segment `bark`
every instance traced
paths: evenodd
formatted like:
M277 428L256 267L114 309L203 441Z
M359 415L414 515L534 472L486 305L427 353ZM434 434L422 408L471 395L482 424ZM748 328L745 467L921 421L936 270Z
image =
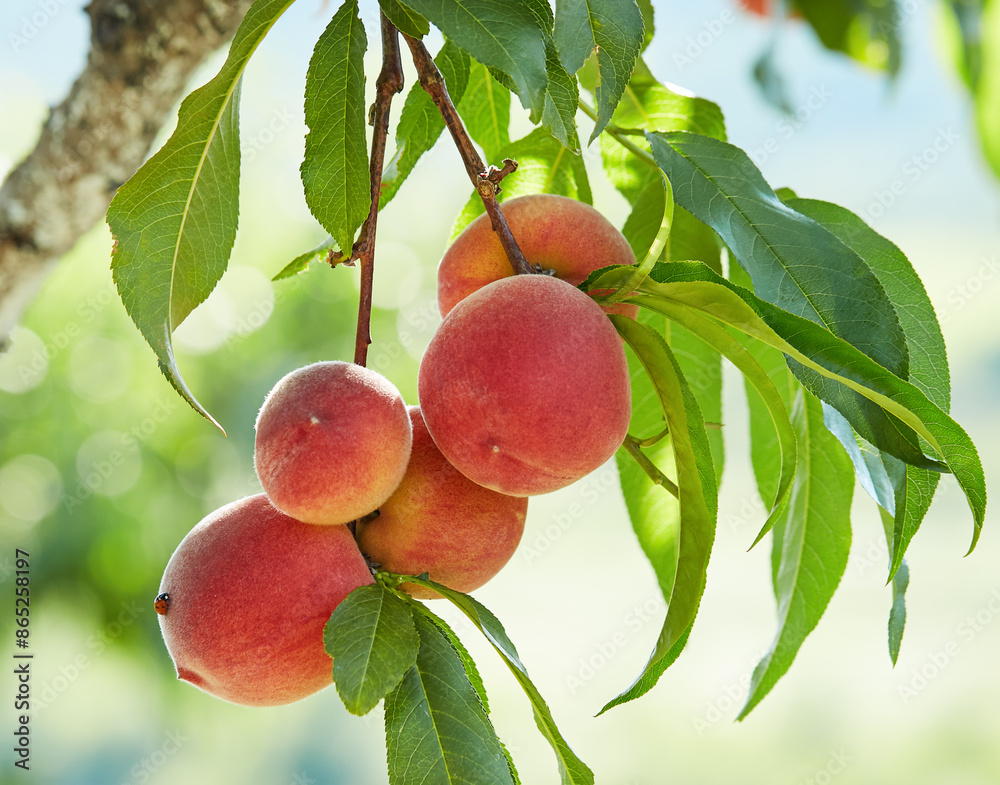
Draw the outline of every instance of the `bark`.
M75 245L80 237L102 219L117 188L135 172L148 155L153 141L184 93L192 71L232 37L251 0L94 0L85 8L91 20L91 47L85 68L62 103L53 108L33 152L14 169L0 190L0 342L4 341L56 262Z

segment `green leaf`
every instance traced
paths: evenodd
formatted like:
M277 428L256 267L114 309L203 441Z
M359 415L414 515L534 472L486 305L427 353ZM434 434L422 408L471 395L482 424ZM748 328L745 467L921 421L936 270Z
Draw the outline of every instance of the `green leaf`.
M539 193L552 193L571 197L590 204L592 200L590 185L582 158L570 152L543 128L537 128L526 136L504 147L497 156L504 158L512 158L520 163L517 171L503 180L503 189L499 197L501 201L518 196ZM452 231L453 238L473 220L485 211L480 197L474 193L457 219Z
M946 412L950 406L950 379L945 344L933 306L916 271L900 249L866 225L863 220L844 208L829 203L812 200L795 199L787 201L791 207L818 222L854 251L864 258L885 289L893 304L904 332L909 358L909 381L924 392L928 398ZM937 473L898 462L890 456L881 456L883 467L875 467L870 452L865 452L865 467L873 480L894 477L898 480L890 485L893 502L886 505L884 484L880 485L881 491L875 498L885 509L895 513L896 520L891 548L890 578L899 568L908 545L928 510L939 480ZM855 461L864 485L864 473Z
M379 584L358 587L346 597L334 611L324 629L325 650L333 659L333 678L338 692L348 711L356 715L365 715L399 684L404 675L415 663L420 643L413 621L412 613L407 602Z
M421 642L415 665L408 670L401 683L385 698L385 718L389 779L390 785L511 785L513 780L505 754L476 692L466 675L462 660L438 625L419 612L413 618Z
M677 302L732 327L779 350L818 375L844 386L882 408L902 427L910 429L928 442L932 449L941 455L965 494L973 514L974 532L970 552L980 535L985 512L986 490L982 466L974 445L962 428L915 386L896 377L849 344L813 322L784 311L720 277L704 265L695 263L673 263L655 267L642 287L642 294L625 301L655 309L662 307L664 300ZM614 268L585 281L588 288L608 288L629 274L630 268ZM859 423L850 419L854 412L842 412L857 430Z
M563 65L569 74L576 74L596 47L596 56L599 78L596 87L598 117L590 141L595 140L610 120L631 76L644 41L643 18L635 0L557 0L554 33L555 42Z
M317 42L307 71L305 97L305 120L309 129L305 141L305 156L300 170L307 203L313 215L343 249L351 248L357 231L369 213L371 202L370 172L366 144L366 127L363 61L368 42L358 11L357 0L345 0Z
M670 573L675 573L667 598L667 614L655 647L644 670L630 687L607 704L601 712L647 693L679 653L694 621L704 589L706 572L715 531L718 488L703 416L670 348L657 333L627 317L612 314L608 317L639 359L653 384L668 427L678 494L676 502L665 502L659 513L661 532L665 529L666 538L677 537L677 549L662 542L655 544L656 549L667 554L676 553L676 564L653 564L663 589Z
M468 87L456 105L469 134L483 149L486 162L500 165L499 153L510 141L509 133L510 113L510 92L496 81L487 68L476 61L472 61L469 71Z
M902 54L901 28L900 21L905 15L895 0L794 0L795 7L800 10L825 47L833 51L842 52L863 65L895 75L899 70Z
M429 24L426 19L398 0L379 0L379 4L384 14L399 31L414 38L421 38L429 33Z
M313 262L325 261L329 259L332 253L336 257L340 252L337 243L331 236L312 249L296 257L272 278L272 282L287 279L306 271Z
M431 149L445 128L445 123L433 101L420 84L416 82L410 89L406 97L395 132L395 152L383 171L380 198L380 210L394 197L422 155ZM434 60L445 81L450 98L461 108L470 79L470 57L449 39L444 44Z
M647 134L653 145L653 155L672 181L678 203L688 206L701 221L713 226L751 276L757 293L765 300L824 325L903 379L909 374L906 341L895 312L879 280L861 258L820 225L783 205L742 150L710 138L688 133ZM926 461L917 438L879 408L848 390L828 382L793 362L790 366L800 380L849 419L859 434L880 448L906 462L926 468L940 468Z
M579 140L575 119L579 103L579 92L576 77L567 72L561 62L555 43L549 37L546 41L546 65L548 78L542 122L559 142L576 154L579 150Z
M680 94L658 83L643 60L639 58L634 72L621 101L615 111L613 122L616 127L627 130L690 131L724 140L726 136L724 120L719 106L706 99ZM600 140L604 170L609 180L634 205L637 195L651 179L658 181L661 174L648 161L640 159L620 144L612 135L604 133ZM632 134L627 137L634 144L647 151L650 147L643 134Z
M855 472L862 486L882 509L894 515L896 492L882 459L881 453L864 440L859 438L847 420L835 409L824 403L824 423L827 428L838 440L845 449L855 468Z
M753 281L757 296L790 312L823 325L902 378L907 378L908 364L905 337L884 288L864 260L816 222L783 205L745 153L739 148L709 137L691 133L647 133L655 160L673 184L677 201L705 223L715 229Z
M820 402L803 389L798 392L792 412L792 420L797 432L800 465L789 502L775 526L775 545L776 553L775 592L778 605L778 632L770 649L754 670L747 700L737 719L745 718L788 669L805 639L821 618L847 566L851 540L850 510L854 476L851 463L837 441L824 427Z
M784 400L767 372L747 350L723 327L714 320L700 315L688 308L671 306L666 303L654 310L685 328L725 357L744 375L745 381L758 396L769 418L776 437L774 444L780 457L776 464L776 485L773 495L764 501L770 505L771 513L753 544L757 544L773 525L791 489L797 463L796 436Z
M408 5L424 16L477 60L485 65L498 69L510 77L523 106L530 110L533 122L537 122L544 108L546 82L545 35L535 12L526 0L507 0L501 3L491 0L409 0Z
M406 582L413 583L435 590L455 605L480 630L504 661L528 697L533 709L536 723L556 754L563 785L591 785L595 782L592 772L573 752L560 733L543 698L531 681L514 645L510 640L499 620L484 606L472 597L421 577L406 576Z
M644 28L644 34L642 48L643 52L648 47L655 33L654 14L654 7L651 0L638 0L637 4L641 12Z
M185 98L179 110L177 127L164 146L118 189L106 216L115 241L112 259L113 280L129 315L158 358L159 368L177 392L197 411L218 426L190 392L182 378L174 356L171 334L196 306L205 301L226 270L238 223L240 148L238 133L238 109L242 74L256 47L293 0L258 0L250 8L236 32L226 60L217 76Z

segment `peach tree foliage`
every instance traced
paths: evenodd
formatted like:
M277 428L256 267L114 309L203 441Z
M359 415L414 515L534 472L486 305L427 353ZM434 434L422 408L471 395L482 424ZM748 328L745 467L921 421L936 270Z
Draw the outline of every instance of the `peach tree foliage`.
M887 630L891 660L898 655L905 620L906 550L930 505L941 473L952 473L969 501L977 543L985 512L985 481L975 446L949 414L950 386L945 347L930 301L912 265L898 248L844 208L772 188L744 152L728 143L720 107L661 85L641 58L654 36L653 8L648 0L556 0L554 14L546 0L380 0L383 30L418 45L433 24L444 37L435 61L468 134L492 165L513 158L520 167L503 181L501 198L545 191L592 201L581 148L597 144L606 176L633 207L622 229L640 262L596 271L580 288L606 291L598 301L639 305L639 320L609 316L629 348L634 407L630 431L616 458L628 513L667 602L663 626L646 666L604 709L641 697L682 652L696 619L715 533L718 489L724 454L720 370L723 357L743 372L750 410L753 470L768 514L753 545L770 532L778 627L771 649L756 667L741 719L773 688L821 617L846 567L851 538L850 507L856 481L876 500L884 523L893 603ZM181 376L171 345L171 333L212 290L226 269L237 229L240 173L239 104L243 68L291 0L257 0L247 13L218 75L184 99L170 140L118 191L107 216L115 238L112 271L122 300L170 383L190 405L211 420ZM325 634L337 689L350 712L363 715L384 699L390 782L397 783L517 783L514 762L492 729L485 686L461 641L439 617L398 590L403 577L382 572L375 584L355 590L333 613ZM330 240L292 260L275 278L291 277L316 260L348 258L368 236L372 181L367 147L364 54L375 31L364 29L356 0L345 0L320 36L305 77L306 144L301 176L307 203ZM508 666L531 703L538 728L552 746L563 783L592 783L593 775L564 738L497 618L473 598L412 575L406 581L434 588L464 612ZM418 160L447 129L441 111L420 84L413 84L396 108L395 153L378 174L379 208L399 192ZM537 127L519 140L508 136L513 101L522 106ZM484 210L483 200L474 192L456 224L459 229Z

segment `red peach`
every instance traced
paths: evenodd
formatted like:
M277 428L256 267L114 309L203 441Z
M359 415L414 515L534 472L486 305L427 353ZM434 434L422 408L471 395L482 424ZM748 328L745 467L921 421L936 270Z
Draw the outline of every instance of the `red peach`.
M265 399L256 422L255 465L262 487L275 507L300 521L319 524L343 524L362 517L377 508L395 490L404 475L411 447L411 426L402 397L396 388L380 374L355 364L336 361L316 363L293 371L279 381Z
M387 501L380 506L378 518L358 524L358 542L361 550L384 569L394 573L416 575L427 572L432 580L462 592L472 591L487 582L509 561L522 536L528 499L504 495L476 484L460 473L440 452L428 432L419 408L411 405L409 412L413 427L413 447L409 464L402 483ZM410 584L402 585L412 596L428 599L441 597L437 592Z
M234 703L251 706L281 705L298 700L332 684L332 660L324 650L324 627L334 609L353 589L373 582L369 569L346 526L316 526L297 521L274 509L263 493L230 504L208 515L187 534L169 560L159 590L169 595L165 613L158 616L162 633L179 678L215 696Z
M567 197L550 194L535 194L502 201L501 208L513 235L528 262L553 271L557 277L577 286L594 270L614 264L631 265L637 261L627 240L603 215L590 205ZM446 316L457 302L490 282L515 275L487 215L481 215L468 225L445 252L438 270L438 304L442 316ZM635 318L639 308L629 305L617 305L606 308L609 313L620 313Z
M505 494L525 496L552 491L568 485L596 468L613 455L627 433L630 415L630 382L622 342L603 310L586 295L565 281L542 275L520 275L492 282L460 301L444 320L428 346L419 368L418 385L421 409L430 434L445 457L471 481Z

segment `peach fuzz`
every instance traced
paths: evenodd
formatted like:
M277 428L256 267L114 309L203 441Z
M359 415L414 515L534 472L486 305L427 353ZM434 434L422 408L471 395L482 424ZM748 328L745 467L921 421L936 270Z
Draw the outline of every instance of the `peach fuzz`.
M413 447L409 465L401 485L380 508L378 517L358 524L358 542L362 552L384 569L396 573L415 575L427 572L432 580L462 592L469 592L485 584L508 562L522 537L528 499L504 495L475 484L451 465L440 452L428 432L419 408L411 405L409 412L413 426ZM415 597L426 599L439 598L438 592L410 584L401 587Z
M545 275L518 275L491 283L459 302L444 320L428 346L418 372L418 386L421 409L429 431L439 449L454 466L472 481L507 495L524 496L545 493L568 485L609 460L626 437L630 416L630 382L622 341L602 309L582 292L564 281Z
M265 399L256 422L255 465L262 487L275 507L300 521L318 524L344 524L370 513L389 497L401 481L409 458L412 435L405 404L398 390L380 374L355 364L336 361L316 363L293 371L279 381Z
M273 508L263 493L230 504L208 515L187 534L168 561L159 590L170 594L166 613L158 616L162 633L179 678L221 699L246 706L283 705L304 698L332 683L332 660L324 650L323 629L331 613L354 588L374 582L347 526L314 526L294 520Z
M500 204L513 236L528 262L553 271L557 277L577 287L594 270L614 264L632 265L637 261L629 243L617 228L592 206L567 197L550 194L536 194L511 199ZM446 316L456 303L488 283L515 274L486 214L481 215L468 225L445 252L438 270L438 304L442 316ZM637 318L638 307L629 305L616 305L605 308L609 312Z

